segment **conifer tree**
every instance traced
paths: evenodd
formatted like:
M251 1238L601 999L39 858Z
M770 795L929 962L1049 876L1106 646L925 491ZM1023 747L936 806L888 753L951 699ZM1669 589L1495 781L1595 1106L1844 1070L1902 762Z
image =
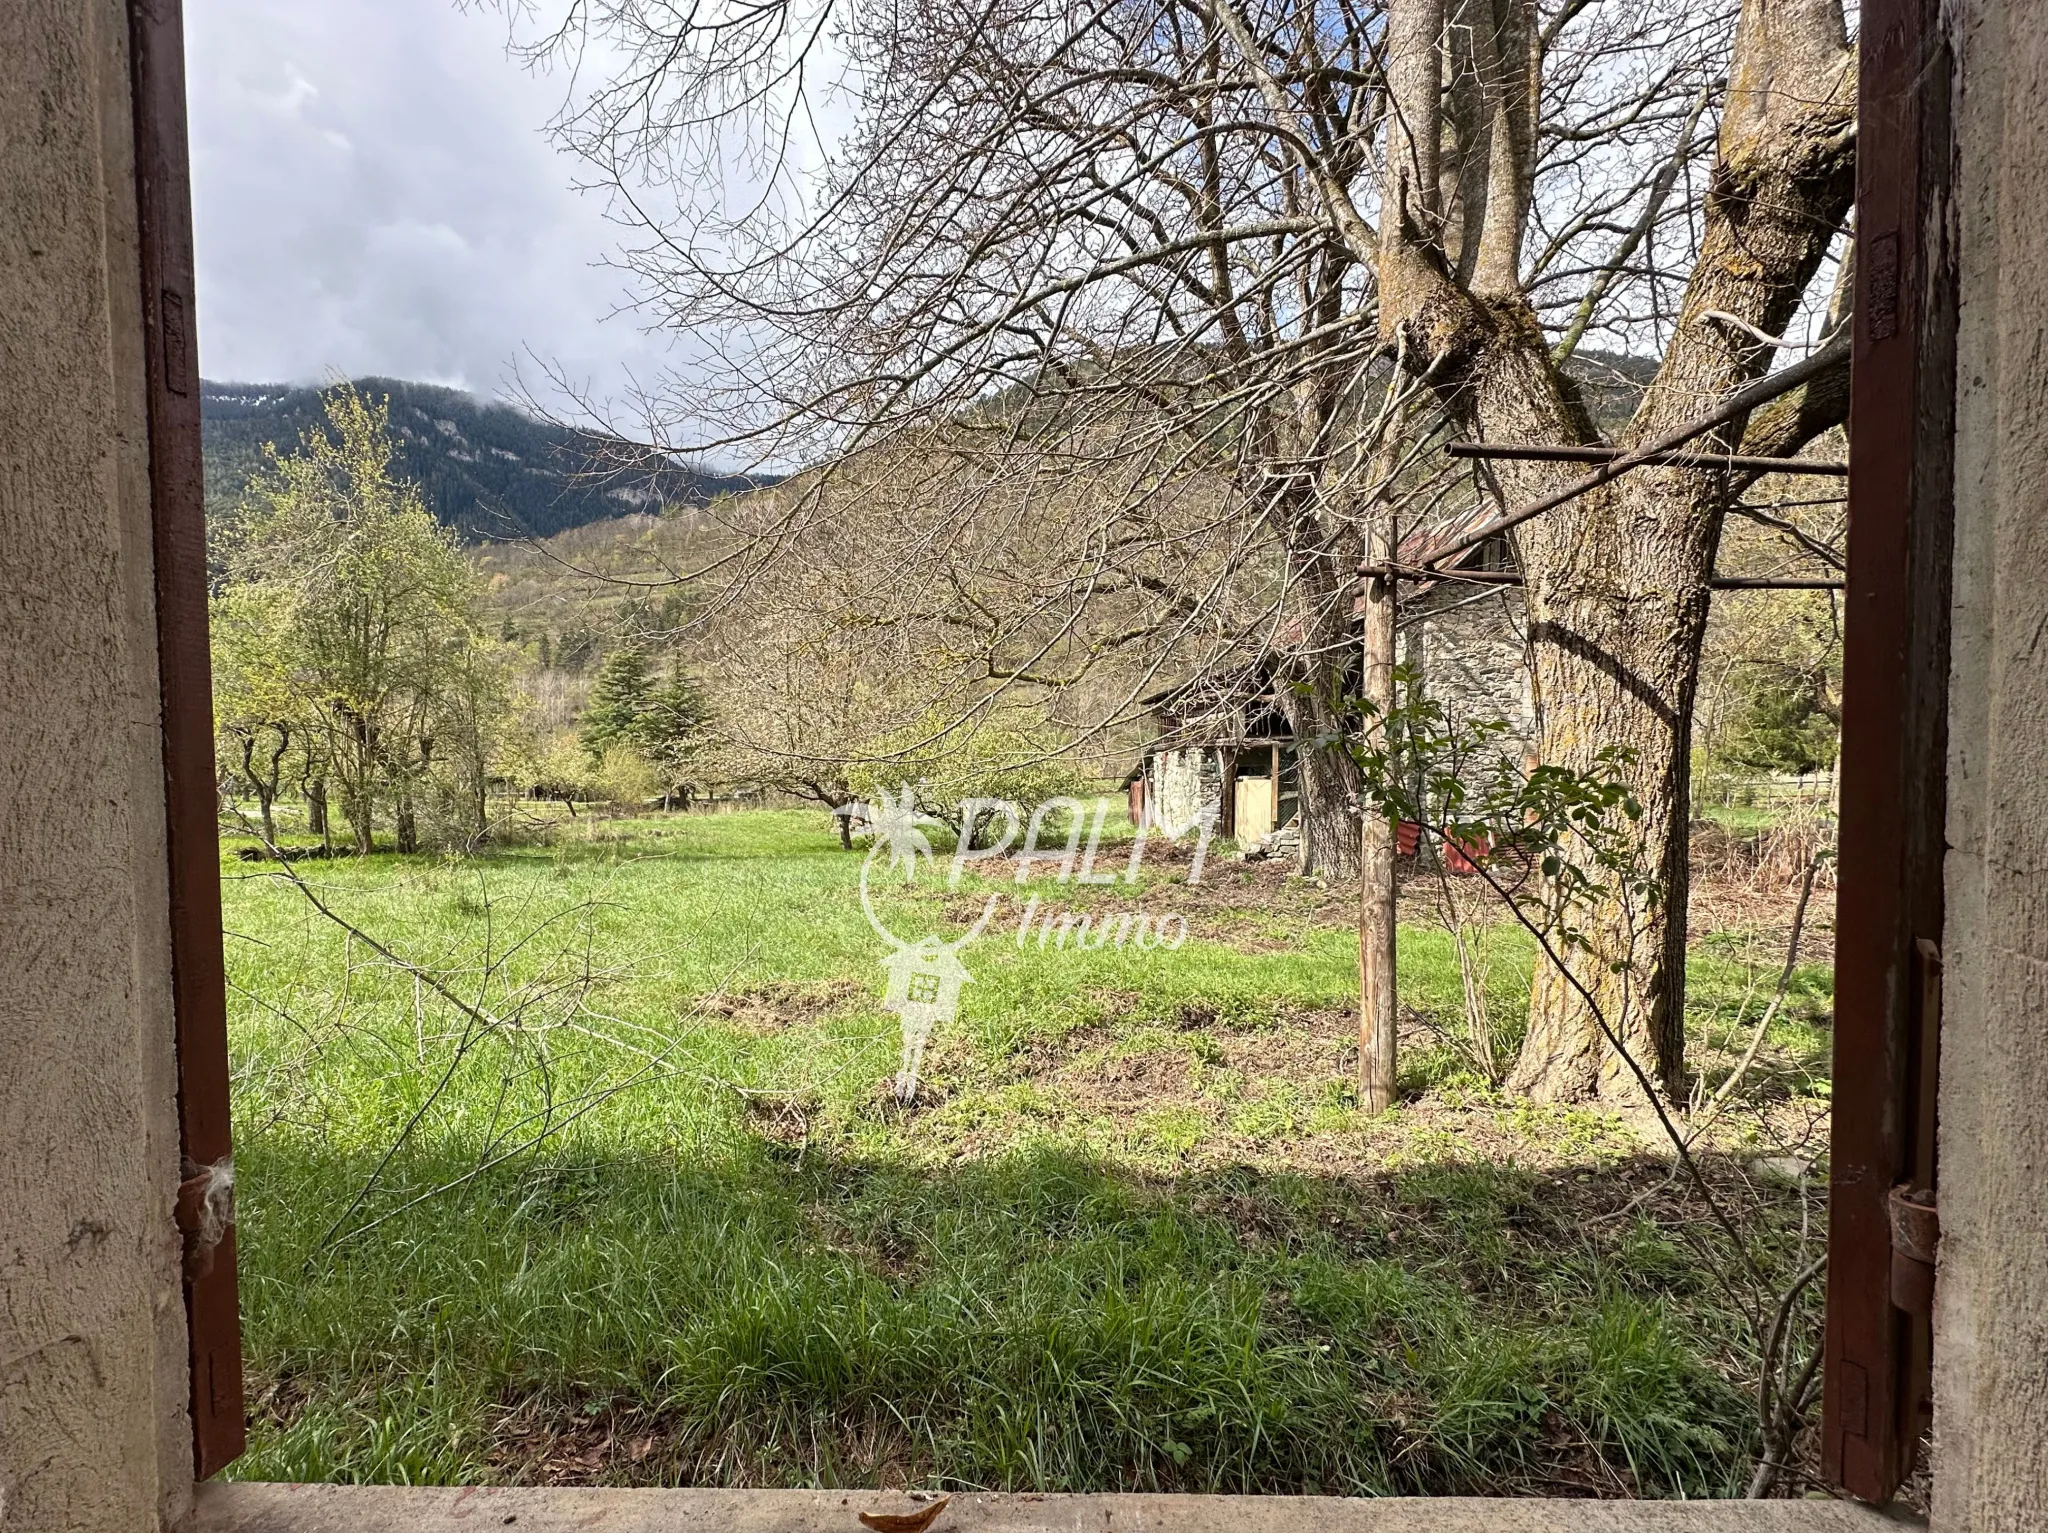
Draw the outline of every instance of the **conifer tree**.
M628 642L614 649L604 662L595 681L579 727L579 737L594 761L602 761L608 750L616 744L642 745L642 720L654 707L653 685L645 653L638 644Z

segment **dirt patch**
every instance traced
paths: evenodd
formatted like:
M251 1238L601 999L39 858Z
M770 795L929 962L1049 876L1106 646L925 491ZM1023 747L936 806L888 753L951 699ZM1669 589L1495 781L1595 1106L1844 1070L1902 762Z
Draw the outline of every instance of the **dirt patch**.
M805 1423L801 1443L782 1440L772 1424L705 1431L668 1414L613 1401L573 1401L531 1396L504 1402L491 1421L486 1457L501 1483L525 1486L721 1485L740 1487L782 1484L792 1452L830 1441L833 1468L867 1489L902 1490L929 1473L928 1467L917 1463L900 1422L882 1412L825 1416Z
M1410 1093L1393 1113L1374 1118L1357 1112L1352 1082L1357 1068L1356 1012L1336 1008L1284 1012L1273 1025L1240 1030L1088 1027L1055 1039L1033 1038L1015 1058L1009 1081L1041 1092L1039 1125L1113 1151L1133 1151L1191 1169L1232 1167L1349 1177L1443 1159L1483 1161L1547 1174L1599 1174L1631 1156L1667 1157L1669 1144L1656 1120L1601 1104L1560 1105L1534 1102L1472 1084ZM1712 1119L1700 1144L1773 1180L1794 1180L1824 1151L1828 1103L1804 1086L1790 1065L1759 1061L1739 1097ZM1404 1018L1400 1047L1404 1060L1444 1046L1444 1034L1412 1010ZM982 1125L953 1151L970 1155L994 1147ZM1720 1051L1700 1051L1696 1068L1721 1063Z
M643 1481L667 1447L673 1457L672 1434L659 1419L641 1412L594 1405L577 1406L531 1399L506 1407L491 1424L488 1460L508 1483L526 1485L599 1485L624 1476Z
M825 981L795 982L776 981L707 997L702 1004L703 1014L726 1021L742 1030L762 1036L774 1035L791 1027L808 1024L845 1009L868 994L860 984L846 978Z
M1018 1081L1038 1088L1065 1130L1187 1165L1246 1165L1261 1169L1353 1175L1443 1153L1540 1168L1603 1165L1643 1147L1639 1130L1610 1111L1540 1107L1476 1089L1410 1096L1395 1114L1373 1120L1357 1113L1351 1084L1357 1064L1355 1012L1339 1008L1285 1012L1272 1025L1238 1030L1206 1027L1196 1008L1188 1008L1185 1031L1158 1027L1132 1032L1096 1025L1056 1039L1033 1039L1016 1060ZM1441 1044L1441 1037L1418 1013L1409 1013L1402 1033L1405 1056Z
M793 1150L800 1156L809 1144L811 1136L810 1119L818 1104L814 1100L783 1093L753 1092L744 1097L747 1120L755 1131L767 1141Z
M892 1074L878 1081L867 1095L862 1107L862 1115L888 1123L942 1105L950 1094L943 1086L935 1084L927 1072L915 1080L911 1099L906 1103L899 1094L896 1077Z

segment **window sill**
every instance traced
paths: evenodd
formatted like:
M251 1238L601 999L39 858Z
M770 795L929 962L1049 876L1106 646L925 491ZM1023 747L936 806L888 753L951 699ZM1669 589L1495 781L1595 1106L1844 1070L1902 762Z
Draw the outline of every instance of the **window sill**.
M1907 1525L1900 1519L1849 1503L1822 1501L1725 1502L1571 1501L1472 1499L1357 1499L1175 1495L959 1494L933 1526L932 1533L1244 1533L1757 1533L1883 1533ZM863 1533L856 1513L914 1511L917 1504L895 1493L786 1490L473 1488L469 1489L238 1483L200 1485L190 1533L478 1533L503 1526L524 1533L664 1533L674 1529L724 1533Z

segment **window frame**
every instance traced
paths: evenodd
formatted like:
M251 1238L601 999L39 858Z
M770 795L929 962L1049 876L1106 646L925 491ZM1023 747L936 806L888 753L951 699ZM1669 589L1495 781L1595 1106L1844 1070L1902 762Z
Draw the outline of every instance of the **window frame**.
M1939 990L1928 974L1941 931L1956 307L1953 238L1930 211L1945 204L1951 167L1950 63L1936 0L1866 0L1861 19L1856 304L1846 619L1831 1204L1822 1441L1825 1472L1858 1500L1885 1502L1908 1472L1921 1426L1931 1343L1928 1318L1895 1303L1890 1193L1902 1181L1934 1186L1932 1126ZM239 1456L246 1444L233 1225L204 1250L197 1208L212 1169L231 1163L229 1081L207 617L207 582L181 0L129 0L166 802L184 1228L195 1477L205 1480Z

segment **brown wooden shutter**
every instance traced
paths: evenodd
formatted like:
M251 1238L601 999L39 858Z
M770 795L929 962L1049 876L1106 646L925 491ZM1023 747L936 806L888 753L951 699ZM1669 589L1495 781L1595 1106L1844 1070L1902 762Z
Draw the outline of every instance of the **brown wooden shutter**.
M1858 194L1845 641L1830 1234L1822 1450L1827 1476L1859 1500L1885 1502L1907 1475L1925 1422L1931 1354L1931 1244L1944 824L1954 422L1955 254L1949 199L1951 61L1936 0L1867 0L1861 13Z
M207 603L206 551L181 0L130 0L129 14L146 351L151 493L164 751L181 1148L186 1167L176 1215L186 1237L186 1278L196 1475L205 1479L241 1454L245 1439L234 1229L219 1217L232 1209L219 1195L207 1202L218 1169L232 1165Z

